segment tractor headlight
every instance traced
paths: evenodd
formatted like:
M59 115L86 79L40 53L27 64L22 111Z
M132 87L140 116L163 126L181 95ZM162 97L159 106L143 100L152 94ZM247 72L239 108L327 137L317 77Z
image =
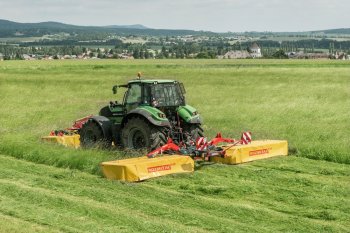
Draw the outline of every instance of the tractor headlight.
M198 115L198 112L196 111L195 110L192 114L192 116L194 116Z
M166 118L166 117L164 113L158 113L158 116L161 118Z

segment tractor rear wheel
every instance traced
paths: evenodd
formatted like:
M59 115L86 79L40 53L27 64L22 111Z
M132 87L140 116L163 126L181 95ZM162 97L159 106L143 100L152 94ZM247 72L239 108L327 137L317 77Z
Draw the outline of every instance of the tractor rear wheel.
M166 138L160 129L162 129L153 125L140 118L130 118L122 130L121 137L122 143L124 147L132 149L141 149L145 148L148 150L152 150L158 148L166 143Z
M200 124L189 124L184 126L184 131L190 135L191 139L195 141L198 137L204 137L204 131L201 126Z
M85 148L101 148L106 149L110 147L111 145L111 141L106 139L100 126L94 121L88 120L82 127L79 134L80 134L80 142L82 147Z

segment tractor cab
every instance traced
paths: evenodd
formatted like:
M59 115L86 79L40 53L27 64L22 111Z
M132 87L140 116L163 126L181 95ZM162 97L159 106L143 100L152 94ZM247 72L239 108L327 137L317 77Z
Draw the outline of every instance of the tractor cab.
M168 80L132 80L128 84L116 86L113 87L113 92L116 93L117 92L117 88L122 87L127 88L121 105L111 102L111 107L123 106L125 108L125 112L127 113L136 108L140 106L149 106L160 109L166 109L164 108L183 106L185 105L185 96L184 98L185 90L183 84L176 81Z
M149 89L150 96L148 97L150 98L152 102L151 103L153 107L163 108L170 107L184 106L185 104L185 96L184 98L185 90L183 84L175 81L171 83L157 83L152 85L148 87Z

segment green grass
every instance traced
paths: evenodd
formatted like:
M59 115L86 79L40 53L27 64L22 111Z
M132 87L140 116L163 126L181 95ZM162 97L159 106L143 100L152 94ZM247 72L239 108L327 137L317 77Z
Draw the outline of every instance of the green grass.
M0 232L61 231L67 232L86 231L96 232L135 231L155 232L164 231L191 232L212 231L224 232L231 231L285 231L314 232L325 231L344 232L349 228L350 146L348 139L350 132L350 61L242 60L156 60L118 61L18 61L0 62L0 155L0 183ZM191 175L181 175L169 176L137 184L127 184L120 182L111 182L101 178L98 164L102 161L132 156L132 152L85 150L76 150L42 142L39 138L53 130L67 127L76 119L89 114L94 114L111 100L121 100L123 92L113 97L111 89L113 85L123 83L135 76L139 70L147 77L174 79L184 82L187 92L187 102L196 107L204 119L204 129L210 138L220 131L224 136L239 137L242 131L251 130L254 139L285 139L289 141L291 157L266 160L238 166L215 165L205 166Z
M236 166L217 165L207 166L191 175L176 175L155 179L137 184L113 182L74 170L64 169L31 163L0 155L1 193L0 213L8 221L0 221L1 227L4 231L19 232L55 231L70 232L203 232L215 231L220 232L274 232L278 231L299 232L344 232L349 230L350 206L350 189L349 180L350 170L348 165L337 164L294 157L273 159Z
M2 120L0 131L0 152L23 158L29 157L33 160L39 160L44 163L49 160L59 163L67 159L65 166L96 166L96 160L120 156L119 152L111 153L99 152L99 156L85 156L88 152L79 150L74 152L61 148L43 144L39 140L40 136L48 134L50 130L63 128L69 126L73 120L92 113L96 114L101 107L107 104L109 100L122 99L123 92L113 97L111 90L112 85L125 82L141 70L148 77L177 79L184 82L187 90L187 102L196 107L204 119L204 128L210 138L220 131L226 136L239 137L242 131L250 130L256 139L288 139L291 151L299 156L344 163L350 163L350 146L348 142L350 119L350 62L336 61L288 61L266 60L213 61L177 61L156 61L74 61L4 62L0 64L0 93L2 101L0 116ZM88 164L72 165L69 160L80 156L76 161ZM52 153L66 155L52 157ZM72 152L76 156L69 156Z

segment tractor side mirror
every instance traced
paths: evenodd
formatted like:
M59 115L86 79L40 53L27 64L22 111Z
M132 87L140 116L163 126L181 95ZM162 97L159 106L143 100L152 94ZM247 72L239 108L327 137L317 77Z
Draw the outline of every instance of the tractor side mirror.
M114 95L115 94L117 93L118 85L114 85L116 86L113 86L112 90Z
M185 95L186 91L183 83L179 83L180 89L183 95L184 93Z

